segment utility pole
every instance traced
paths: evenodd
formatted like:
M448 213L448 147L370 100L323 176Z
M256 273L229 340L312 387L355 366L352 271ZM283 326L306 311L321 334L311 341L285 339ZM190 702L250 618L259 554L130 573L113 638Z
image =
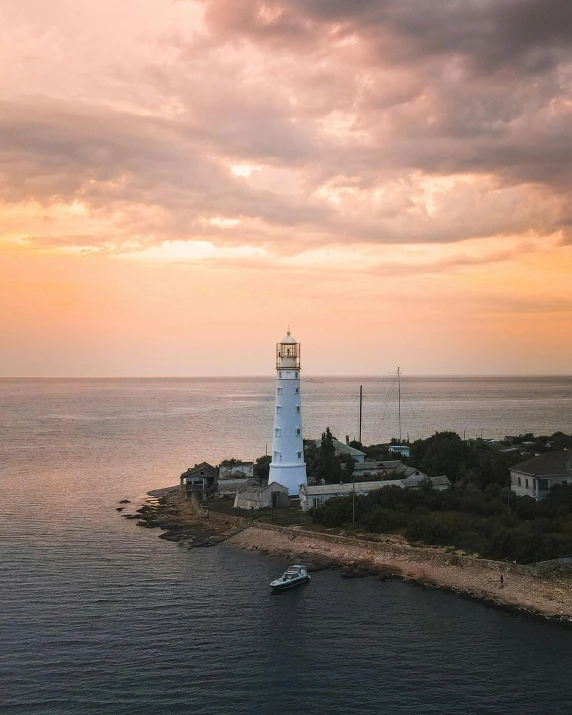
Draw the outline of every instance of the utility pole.
M360 385L360 391L359 414L359 440L361 446L362 440L362 416L363 394L363 387L364 386Z
M352 475L352 524L355 524L355 475Z

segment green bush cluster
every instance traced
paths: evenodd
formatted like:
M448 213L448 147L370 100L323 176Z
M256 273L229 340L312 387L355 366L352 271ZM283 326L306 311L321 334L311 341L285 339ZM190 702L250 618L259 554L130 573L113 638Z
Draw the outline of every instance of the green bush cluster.
M352 524L352 516L355 512L356 527L375 533L402 531L409 540L439 545L446 545L477 553L487 558L516 560L520 563L529 563L572 555L572 485L560 485L552 490L547 499L539 503L527 497L519 497L493 483L483 491L467 485L443 492L434 491L428 484L419 489L402 489L392 486L376 490L362 496L334 498L311 510L311 516L314 522L327 527L346 527Z

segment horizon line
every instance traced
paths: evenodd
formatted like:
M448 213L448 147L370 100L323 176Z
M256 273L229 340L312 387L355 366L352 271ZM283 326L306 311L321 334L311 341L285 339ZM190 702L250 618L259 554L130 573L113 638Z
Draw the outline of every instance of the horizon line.
M239 374L231 375L226 374L222 375L10 375L0 376L0 380L137 380L175 380L224 379L272 379L274 375L264 374ZM571 378L572 374L560 373L462 373L455 374L437 373L401 373L401 378L430 379L447 379L480 378L484 379L531 378ZM314 379L388 379L395 378L397 373L389 373L378 374L318 374L306 375L301 378Z

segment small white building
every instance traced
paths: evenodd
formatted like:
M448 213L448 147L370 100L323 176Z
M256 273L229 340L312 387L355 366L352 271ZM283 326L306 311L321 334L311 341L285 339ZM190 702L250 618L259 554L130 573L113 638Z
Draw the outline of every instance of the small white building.
M435 490L442 491L450 488L450 482L446 476L432 477L414 475L403 479L335 484L304 486L301 490L301 503L303 511L308 511L315 506L322 504L329 499L334 497L349 496L355 491L355 495L365 495L374 490L390 486L401 488L419 488L419 483L424 480L430 480Z
M558 484L566 484L572 482L572 453L564 450L546 452L517 464L510 468L511 490L519 496L528 496L538 501L547 496L551 488Z
M389 444L388 448L390 453L397 454L406 457L410 457L410 446L408 445Z
M222 463L219 467L219 479L238 478L253 478L254 474L254 462L237 462L239 463L228 464Z
M285 507L289 507L288 491L287 487L275 482L269 484L261 485L255 480L249 480L238 489L234 503L234 508L251 509L257 509Z

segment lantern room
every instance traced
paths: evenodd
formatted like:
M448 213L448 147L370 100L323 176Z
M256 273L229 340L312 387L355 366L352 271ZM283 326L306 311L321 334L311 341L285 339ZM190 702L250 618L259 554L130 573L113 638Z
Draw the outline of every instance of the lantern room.
M276 368L279 370L300 370L300 345L290 334L289 330L286 337L281 342L276 344Z

